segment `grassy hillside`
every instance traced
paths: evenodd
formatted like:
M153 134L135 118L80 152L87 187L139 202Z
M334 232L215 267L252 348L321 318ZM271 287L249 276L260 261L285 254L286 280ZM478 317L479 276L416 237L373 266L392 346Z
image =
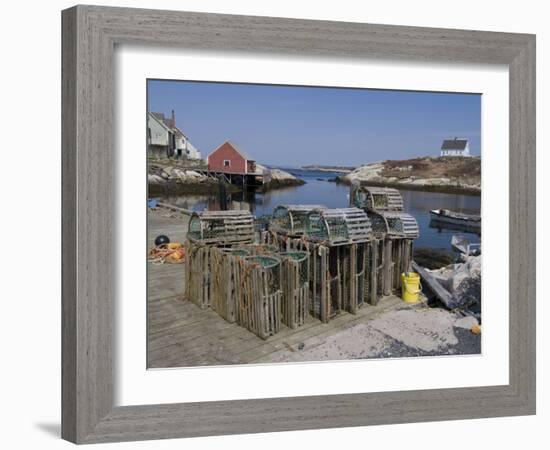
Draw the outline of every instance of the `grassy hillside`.
M481 159L476 157L448 157L428 158L429 157L404 160L388 160L384 162L384 168L380 174L384 177L394 177L399 179L408 178L413 175L416 178L436 178L467 179L473 182L479 182L481 175Z
M387 160L382 162L368 164L360 167L339 179L347 184L355 180L360 182L376 185L445 192L459 192L479 194L481 190L481 159L477 157L424 157L406 160Z

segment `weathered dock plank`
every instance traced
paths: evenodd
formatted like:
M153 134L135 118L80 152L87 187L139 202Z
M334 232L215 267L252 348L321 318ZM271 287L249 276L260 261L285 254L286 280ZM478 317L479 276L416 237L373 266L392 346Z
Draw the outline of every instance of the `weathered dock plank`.
M150 368L171 367L182 367L195 365L240 364L259 362L269 360L269 355L291 348L297 349L301 344L304 348L309 348L320 343L324 337L351 326L389 309L402 305L401 300L396 297L385 297L376 307L367 305L360 309L356 315L343 312L326 325L319 320L309 316L303 326L294 330L283 325L281 331L265 340L258 337L238 325L227 322L211 310L203 310L191 302L175 298L149 301L152 305L148 315L148 329L156 331L148 333L148 360ZM159 305L154 305L157 301L163 302Z

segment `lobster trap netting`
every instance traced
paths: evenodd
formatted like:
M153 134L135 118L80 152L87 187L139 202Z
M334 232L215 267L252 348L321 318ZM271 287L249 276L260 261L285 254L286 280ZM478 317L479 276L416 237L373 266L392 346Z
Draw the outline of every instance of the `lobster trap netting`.
M269 226L270 230L280 234L294 237L306 234L310 228L310 219L309 214L314 211L318 211L326 208L322 205L280 205L275 208L272 215Z
M250 212L242 210L231 210L229 211L204 211L200 213L195 213L191 216L188 227L188 234L187 236L190 241L207 245L224 246L228 246L251 243L254 243L254 218Z
M419 237L419 227L415 218L410 214L402 212L369 212L368 215L372 225L373 235L378 238L386 238L384 237L398 238L415 239Z
M365 186L352 185L350 191L350 205L369 211L402 211L404 206L403 203L403 199L400 193L397 189L381 187Z
M402 213L395 213L385 213L384 215L388 225L388 234L399 237L410 239L415 239L419 237L419 227L415 217L409 214L401 212Z
M337 209L327 209L320 212L321 217L326 224L327 234L326 241L328 245L339 245L350 244L370 241L372 228L370 221L366 213L362 210L358 208L339 208Z

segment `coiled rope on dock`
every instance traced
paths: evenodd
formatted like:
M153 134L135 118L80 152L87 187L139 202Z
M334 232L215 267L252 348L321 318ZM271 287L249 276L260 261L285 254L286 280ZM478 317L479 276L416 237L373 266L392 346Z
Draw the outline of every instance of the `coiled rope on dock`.
M149 262L156 264L165 264L163 263L179 264L184 263L185 259L185 250L181 243L169 243L158 246L151 249L149 253Z

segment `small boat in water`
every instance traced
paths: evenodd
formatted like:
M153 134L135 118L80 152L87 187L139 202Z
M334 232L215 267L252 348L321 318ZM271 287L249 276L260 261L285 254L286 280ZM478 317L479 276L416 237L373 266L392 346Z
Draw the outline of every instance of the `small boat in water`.
M472 231L477 233L481 233L481 218L479 215L475 215L460 213L444 209L435 209L430 211L431 221L430 226L453 229L462 229Z
M466 256L476 256L481 254L481 243L471 243L468 237L463 235L453 235L451 241L451 245L454 250Z

